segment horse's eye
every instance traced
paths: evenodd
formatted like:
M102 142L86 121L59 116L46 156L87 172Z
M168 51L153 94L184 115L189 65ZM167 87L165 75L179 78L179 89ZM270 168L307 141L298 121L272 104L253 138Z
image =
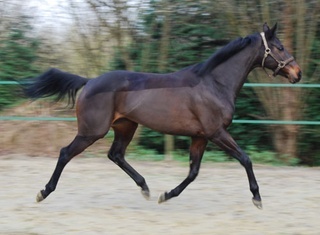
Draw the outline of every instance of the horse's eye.
M280 51L283 51L284 49L283 45L274 43L271 43L271 45L272 45Z

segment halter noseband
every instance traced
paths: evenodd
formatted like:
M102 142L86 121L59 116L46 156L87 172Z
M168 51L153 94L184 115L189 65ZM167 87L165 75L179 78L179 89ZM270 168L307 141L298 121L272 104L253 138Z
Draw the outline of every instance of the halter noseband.
M275 77L281 69L285 67L288 64L293 61L294 61L294 57L292 56L286 60L280 60L280 61L276 59L276 58L269 47L266 39L265 34L266 33L262 32L260 34L262 38L264 44L265 50L264 59L263 57L262 63L262 67L265 71L269 77L271 77L267 72L265 69L264 64L266 59L269 55L278 63L278 67L276 69L273 74L273 77Z

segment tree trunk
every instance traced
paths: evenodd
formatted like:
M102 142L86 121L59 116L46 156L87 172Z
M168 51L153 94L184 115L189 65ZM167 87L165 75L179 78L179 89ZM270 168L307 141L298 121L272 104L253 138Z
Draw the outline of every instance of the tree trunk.
M159 63L158 70L158 71L162 73L165 72L167 65L169 47L170 33L170 4L166 2L168 1L163 1L164 7L163 5L164 13L164 18L163 22L161 39L160 46L160 51L158 63ZM164 150L165 156L165 160L169 161L173 159L174 143L174 137L170 135L165 135L164 137L165 139L164 144L165 142Z
M293 158L297 157L297 150L296 145L298 136L298 132L299 126L295 125L281 125L274 128L272 128L274 145L277 152L283 157L285 162L289 162ZM299 113L297 109L300 105L301 98L295 95L296 92L290 88L282 88L279 98L278 104L279 106L278 111L278 115L277 119L282 120L297 120L299 115L296 115ZM281 24L283 28L283 36L282 41L289 53L293 54L293 44L294 28L292 19L293 15L293 10L291 2L286 1L286 5L284 9L282 21Z

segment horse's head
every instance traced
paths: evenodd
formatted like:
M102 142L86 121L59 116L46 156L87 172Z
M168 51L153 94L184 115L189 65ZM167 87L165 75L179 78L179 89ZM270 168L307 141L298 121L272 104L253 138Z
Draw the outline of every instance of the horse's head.
M262 62L262 67L270 69L274 71L273 76L280 75L288 78L289 82L296 83L300 81L302 73L300 68L294 59L284 47L280 41L276 36L277 23L270 29L266 23L265 23L263 27L263 31L261 34L262 39L262 43L264 50L264 56Z

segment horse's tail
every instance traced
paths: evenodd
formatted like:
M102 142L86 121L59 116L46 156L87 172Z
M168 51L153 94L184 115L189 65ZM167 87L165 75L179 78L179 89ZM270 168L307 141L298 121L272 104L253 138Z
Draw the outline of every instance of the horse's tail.
M52 68L43 74L23 84L23 89L24 93L27 97L35 99L57 95L57 102L63 98L68 94L68 101L74 106L77 91L87 83L89 79L76 75L64 72L54 68Z

